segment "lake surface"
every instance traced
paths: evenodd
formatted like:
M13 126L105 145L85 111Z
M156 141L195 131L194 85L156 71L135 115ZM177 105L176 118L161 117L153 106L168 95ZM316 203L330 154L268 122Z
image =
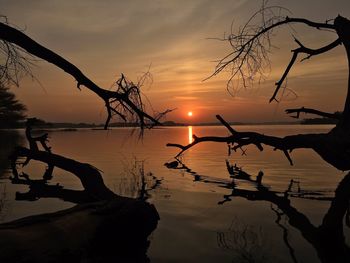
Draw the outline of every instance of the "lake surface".
M291 155L295 166L290 165L284 154L267 147L261 152L252 146L245 147L246 156L239 150L228 157L227 144L213 143L202 143L186 151L181 159L188 169L168 169L163 163L174 161L173 157L180 151L176 148L165 147L167 142L188 144L193 134L200 136L210 135L227 136L227 131L224 127L204 126L161 128L145 131L143 139L139 139L137 131L132 134L132 128L118 128L105 131L100 130L80 129L76 131L49 131L50 142L53 152L83 162L89 163L101 170L106 184L112 190L120 194L135 196L137 191L134 186L142 166L145 174L151 173L161 181L160 185L150 192L148 201L154 204L160 215L160 220L157 228L150 237L151 242L147 254L152 262L320 262L315 249L304 239L299 230L290 225L286 216L278 213L276 206L267 201L253 201L248 198L236 196L229 201L217 204L233 191L222 186L230 180L226 164L226 159L254 177L262 170L264 174L263 184L273 191L283 192L287 189L291 179L298 181L293 186L291 191L313 193L326 199L333 196L338 183L347 174L337 170L325 162L313 151L305 149L292 151ZM4 222L30 215L46 212L52 212L70 207L75 204L51 198L37 200L33 202L23 201L15 201L15 193L28 191L27 186L12 185L8 179L11 174L7 168L7 156L15 144L25 145L24 132L0 132L1 147L0 154L0 195L3 199L0 220ZM327 132L333 127L328 125L309 126L305 125L258 125L254 126L236 126L237 130L255 131L265 134L283 136L290 134ZM330 205L330 201L322 201L291 196L291 205L304 215L316 226L320 225ZM66 172L55 168L53 184L58 183L69 189L82 189L80 181ZM40 178L45 168L42 164L33 162L24 170L33 178ZM235 180L238 189L254 190L255 184L243 180ZM344 230L348 241L350 236L346 226Z

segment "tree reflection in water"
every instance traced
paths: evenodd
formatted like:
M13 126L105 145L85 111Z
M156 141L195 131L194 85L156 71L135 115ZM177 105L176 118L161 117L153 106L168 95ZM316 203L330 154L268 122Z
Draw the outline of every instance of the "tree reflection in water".
M22 138L19 133L15 130L0 130L0 219L2 220L8 208L7 195L6 185L1 179L6 176L7 171L10 166L10 161L8 157L13 150L14 145L18 145L22 143L23 142Z
M266 235L263 231L262 227L258 227L253 225L248 225L239 221L236 217L231 223L230 227L227 231L223 231L217 232L217 241L218 245L221 249L233 251L234 257L233 262L269 262L268 257L268 250L269 248L266 242Z
M124 162L123 165L124 168L121 176L119 184L114 185L114 191L119 195L134 198L140 199L146 201L151 197L151 191L155 189L161 185L162 179L158 179L152 172L145 172L145 160L139 160L135 157L131 162Z
M223 196L223 199L217 203L221 205L231 201L233 197L240 197L250 201L267 201L271 203L271 209L275 212L276 216L275 223L283 230L283 240L288 249L293 262L298 262L293 248L288 241L288 229L281 222L282 216L286 216L289 224L300 232L303 238L313 246L321 262L349 262L350 258L350 249L345 240L343 225L344 220L348 228L350 225L350 172L343 178L336 188L334 197L325 197L323 193L314 191L313 192L301 190L299 182L292 180L286 190L282 192L273 190L263 184L263 174L261 171L255 178L247 173L240 168L226 161L227 170L230 176L230 180L217 179L212 177L199 175L188 167L178 157L175 161L164 165L171 169L177 169L185 171L194 177L194 181L213 184L231 190L231 193ZM316 226L312 224L307 216L299 211L291 205L291 198L298 198L309 199L317 201L331 201L330 207L323 217L321 225ZM232 234L237 237L237 232L232 232L232 228L225 233L217 233L220 237L219 246L223 246L229 248L243 241L236 238L232 238ZM236 182L240 180L247 181L255 186L252 190L238 188ZM233 245L227 245L227 239L234 240ZM239 252L242 253L247 253L247 247ZM255 235L250 228L251 234L242 238L246 238L250 235ZM255 245L250 244L252 248ZM172 164L171 168L168 164Z
M3 176L8 169L10 165L10 161L8 157L9 157L15 146L23 143L23 139L21 135L15 130L0 130L0 178Z
M3 170L11 168L12 176L8 178L15 184L28 186L28 192L16 192L16 200L36 201L42 198L56 198L77 204L76 206L56 212L25 217L14 221L0 224L0 230L2 238L0 242L0 262L7 262L100 262L150 262L147 253L150 242L147 238L157 226L159 216L155 206L144 201L150 197L149 192L158 186L160 182L153 174L145 173L143 165L139 169L135 168L134 181L138 185L129 188L135 190L137 196L133 198L123 197L114 193L105 185L99 170L90 164L79 162L51 152L51 148L46 145L47 133L35 138L31 133L31 122L29 118L27 122L26 135L30 147L13 147L16 143L7 139L8 151L1 151L3 159L11 158L10 162L3 161ZM55 166L64 170L80 179L84 190L67 189L60 185L51 183ZM41 179L31 179L30 175L26 173L25 167L31 161L41 162L47 167ZM39 150L37 141L41 143L45 151ZM33 176L37 177L37 170Z

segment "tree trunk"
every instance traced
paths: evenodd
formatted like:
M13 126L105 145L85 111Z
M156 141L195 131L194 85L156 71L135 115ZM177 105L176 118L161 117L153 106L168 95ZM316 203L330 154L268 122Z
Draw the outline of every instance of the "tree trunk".
M8 223L0 224L0 262L14 262L18 263L45 262L148 262L146 254L149 242L147 238L156 227L159 219L157 211L153 205L137 199L122 197L117 195L107 188L98 169L87 163L83 163L55 154L51 153L51 148L46 145L47 134L35 138L31 136L31 123L30 119L27 123L26 135L31 147L29 149L18 146L10 157L13 173L12 183L25 184L30 185L30 192L23 194L17 194L16 200L36 200L41 197L55 197L81 204L72 208L49 214L45 214L24 218ZM66 189L58 185L48 185L47 180L51 178L54 167L60 168L73 174L79 178L85 191L78 191ZM21 157L26 157L25 166L31 160L37 160L48 165L42 180L32 180L23 172L21 176L17 171L17 160ZM38 150L38 140L46 151Z
M62 156L44 151L32 150L22 147L18 147L15 152L12 158L25 157L46 163L50 166L55 166L71 173L78 177L87 193L96 200L105 200L112 199L118 196L105 186L103 179L99 171L94 167L89 164L76 161L72 159L66 158Z
M335 19L334 23L338 35L343 44L346 51L348 62L348 86L347 95L344 107L342 118L338 126L342 128L342 129L349 130L350 128L350 21L343 17L339 16Z

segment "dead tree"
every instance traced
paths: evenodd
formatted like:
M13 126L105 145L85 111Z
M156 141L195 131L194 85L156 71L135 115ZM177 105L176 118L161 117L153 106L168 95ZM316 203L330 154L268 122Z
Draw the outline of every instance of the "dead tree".
M125 121L138 123L141 128L148 128L160 124L159 120L167 111L152 116L146 112L145 105L142 99L141 87L145 78L141 78L138 83L134 83L128 79L122 74L120 79L115 82L114 90L104 89L100 87L90 79L78 68L73 64L51 50L41 45L35 41L18 29L10 26L5 18L5 22L0 22L0 54L4 57L3 62L0 66L0 81L6 84L14 84L18 86L21 75L26 74L34 77L30 71L30 67L35 57L42 59L54 65L63 70L74 78L77 82L76 87L80 90L80 86L84 86L100 97L105 104L107 115L104 127L106 130L112 117L116 116Z
M25 184L30 187L30 191L26 193L17 193L16 200L33 200L43 197L53 197L79 204L73 208L49 214L44 214L20 219L15 221L0 225L0 232L2 237L0 258L0 262L59 262L63 261L76 262L87 261L110 262L114 261L127 262L149 262L146 253L149 243L147 239L150 233L156 228L159 216L154 206L146 202L148 189L145 180L142 181L142 196L138 199L123 197L114 193L105 185L100 171L91 165L84 163L53 153L47 142L48 134L36 137L32 135L33 119L28 119L25 135L29 144L29 148L17 146L10 158L13 175L12 184ZM140 88L150 73L146 73L136 84L129 80L123 75L116 81L113 89L103 89L86 76L80 69L66 59L35 41L20 30L10 25L5 17L0 16L0 53L1 57L0 68L0 83L5 86L14 85L19 86L19 80L24 74L34 77L30 69L36 58L42 59L58 67L73 77L77 82L78 89L84 86L101 98L106 108L107 115L104 128L107 129L112 117L116 116L126 122L137 123L141 129L153 127L160 124L159 120L167 111L152 116L147 113ZM84 190L80 191L67 189L57 185L50 185L46 182L52 178L55 167L60 168L76 176L81 182ZM19 161L24 158L23 166L27 165L33 160L46 164L47 168L41 180L32 180L26 173L19 173L17 169Z
M339 15L335 19L324 22L315 22L303 18L275 15L275 11L281 12L282 7L267 7L263 5L262 9L255 13L249 21L239 30L238 34L232 34L223 40L228 41L233 49L229 54L220 60L212 76L217 75L225 69L231 69L230 84L236 76L245 87L256 76L263 76L263 70L268 64L268 53L272 50L271 37L275 29L285 26L296 24L304 25L319 30L324 30L334 32L336 37L332 42L322 47L315 49L308 48L297 39L294 40L298 46L292 52L292 57L281 78L276 83L276 88L269 102L277 101L277 96L291 69L300 55L305 55L303 60L325 53L339 46L344 46L350 67L350 20ZM230 135L226 137L209 136L203 137L193 136L194 140L191 144L185 145L170 143L166 146L177 147L181 149L180 154L199 143L209 141L227 143L230 151L240 149L244 146L252 144L262 151L265 144L283 152L291 165L293 163L289 153L295 149L302 148L308 148L314 150L326 161L340 170L350 170L350 79L349 77L347 96L342 114L333 114L313 109L303 108L286 110L287 113L297 113L297 117L302 113L310 113L340 120L334 129L327 133L294 135L283 137L268 136L254 132L239 132L234 129L221 117L217 115L218 120L228 129ZM262 24L256 25L251 23L258 15L262 16Z
M88 163L84 163L53 153L51 148L47 144L47 134L36 137L32 135L32 127L35 123L35 119L29 119L27 123L26 132L29 148L23 147L17 147L10 157L13 176L11 179L13 184L29 185L30 191L26 193L16 193L16 200L26 200L33 201L43 197L59 198L77 204L75 207L54 213L31 216L0 225L0 233L2 237L0 248L0 262L52 262L71 261L78 262L86 260L96 261L149 262L146 253L149 244L148 237L152 231L156 228L159 218L158 212L154 206L146 202L148 189L145 181L141 189L145 192L140 198L129 198L118 195L111 191L104 183L103 178L99 170ZM53 176L55 166L64 170L79 178L84 190L76 190L66 189L62 186L47 184ZM47 165L42 179L31 180L26 173L18 171L18 165L25 166L32 161L37 161Z
M50 214L46 214L24 218L19 220L0 225L0 231L2 236L0 262L52 262L71 261L78 262L87 260L108 262L113 261L148 262L146 252L149 242L146 237L156 228L159 216L154 206L144 201L147 197L146 181L142 186L143 196L139 199L129 198L120 196L111 191L104 183L100 170L87 163L83 163L54 153L47 144L47 134L36 137L32 135L33 119L28 119L25 135L30 147L17 147L10 157L13 175L12 183L29 185L30 192L22 194L17 194L17 199L28 200L43 197L54 197L79 204L73 208ZM18 85L22 75L28 75L34 77L30 70L31 65L35 58L43 59L63 70L76 80L78 89L84 86L101 98L105 105L107 116L104 128L107 129L112 117L116 116L127 122L137 123L141 129L153 127L160 124L159 119L169 111L152 116L147 113L140 88L149 74L145 74L136 84L129 80L122 74L119 80L115 82L114 89L103 89L86 76L79 68L56 53L35 41L18 29L10 25L5 17L0 16L0 53L1 57L0 68L0 83L5 86ZM65 189L59 186L48 185L47 182L52 178L55 167L60 168L76 176L81 182L84 190L80 191ZM47 168L41 180L31 180L27 174L18 172L18 163L24 158L23 166L27 165L33 160L46 164Z

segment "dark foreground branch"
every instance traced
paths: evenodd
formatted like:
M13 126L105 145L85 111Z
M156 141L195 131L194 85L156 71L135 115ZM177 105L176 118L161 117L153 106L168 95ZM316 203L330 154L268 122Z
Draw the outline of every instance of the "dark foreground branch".
M218 115L217 118L225 125L233 135L220 137L221 136L212 136L198 137L193 134L193 142L187 145L183 145L174 143L168 143L167 146L180 148L182 150L175 156L177 157L187 150L200 143L205 142L217 142L226 143L229 148L229 154L231 150L236 151L244 146L251 145L251 144L255 146L261 151L263 151L263 145L273 147L273 149L282 151L292 166L293 163L289 153L295 149L305 148L306 149L312 149L320 155L324 160L341 170L350 170L350 139L346 133L336 129L328 133L320 134L303 134L291 135L283 137L270 136L254 132L240 132L233 129L223 118Z
M266 78L265 72L271 69L269 57L272 50L275 46L272 43L272 39L276 30L287 25L302 24L317 29L336 32L336 25L327 21L324 23L311 21L307 19L295 17L290 17L291 12L287 9L277 5L269 6L267 1L262 1L262 5L260 9L251 16L246 23L237 30L237 33L233 32L227 36L219 40L228 42L232 51L218 61L214 71L207 79L212 77L229 68L230 76L227 82L227 88L230 93L238 91L240 87L247 87L254 84L255 80L259 83ZM311 49L304 46L297 40L296 40L299 45L298 49L292 51L293 55L290 62L281 79L276 84L277 88L275 93L271 100L274 100L280 87L286 78L295 61L296 61L299 53L306 53L306 59L311 57L328 51L341 43L339 38L327 46L317 49Z
M51 50L41 45L20 31L6 24L0 22L0 39L6 43L11 43L23 49L27 52L50 63L51 63L63 70L73 77L77 82L77 86L80 90L81 85L85 86L99 96L104 102L107 112L107 117L105 125L105 129L107 128L113 114L118 116L125 121L129 116L131 121L136 120L142 128L160 124L159 120L146 113L141 98L140 85L135 84L125 78L124 75L116 82L116 91L101 88L86 76L79 68Z
M263 147L262 144L273 147L276 150L281 150L285 154L289 161L291 165L293 164L289 156L288 151L291 151L297 148L312 148L312 144L311 141L313 141L315 136L314 134L303 135L287 136L283 138L272 136L265 135L255 132L240 132L236 131L219 115L216 117L228 128L232 135L224 137L212 136L198 137L195 135L193 135L193 142L187 145L183 145L171 143L166 144L169 147L176 147L182 150L175 156L177 157L185 151L199 143L206 142L220 142L225 143L229 145L230 149L235 151L240 148L244 146L252 144L256 146L260 151L263 151Z
M80 162L55 154L50 153L45 151L33 151L29 149L22 147L18 147L15 151L11 157L12 164L16 163L18 158L23 157L27 158L29 160L36 160L45 163L50 166L57 167L69 172L78 177L87 193L93 197L97 200L105 200L110 199L116 197L114 193L105 186L103 179L99 171L94 167L89 164ZM12 174L18 174L17 171ZM13 164L12 167L16 167Z
M249 59L251 57L251 53L255 56L256 51L260 49L264 50L263 54L265 59L265 52L266 50L262 47L262 43L268 42L268 47L266 47L267 51L271 45L270 40L270 35L275 28L285 25L297 23L306 25L314 28L321 29L336 30L333 24L314 22L303 18L299 18L287 17L283 18L278 16L274 16L268 20L265 20L261 26L253 26L248 23L253 19L250 19L246 25L239 31L237 35L231 34L227 39L223 39L229 41L234 50L219 61L214 72L209 78L218 74L230 65L232 65L239 61L238 65L241 65L238 67L234 67L234 74L238 74L240 69L242 69L244 65ZM255 14L252 18L259 13L263 14L268 9L265 8ZM250 33L249 30L255 31ZM267 39L263 39L264 36Z
M157 211L153 205L146 202L147 196L146 179L142 177L142 198L137 199L124 197L115 194L105 185L100 171L96 168L89 164L80 162L55 154L48 150L42 151L38 149L37 141L31 134L31 122L27 122L27 138L30 142L30 149L23 147L17 147L10 158L14 177L11 178L13 184L22 184L30 186L30 190L25 193L16 193L16 200L24 200L33 201L43 197L57 198L78 204L77 206L59 212L28 217L4 224L0 224L0 262L18 263L33 262L149 262L146 253L149 243L147 239L151 232L156 228L159 218ZM84 189L81 191L66 189L59 185L48 185L47 181L52 178L54 166L71 173L80 180ZM47 164L47 168L41 180L30 180L29 175L17 172L18 160L24 157L26 166L32 159Z
M291 114L296 113L296 115L291 117L295 118L299 118L300 117L300 113L311 114L317 115L323 117L340 120L341 118L341 113L338 112L334 113L330 113L317 110L311 108L307 108L301 107L302 108L291 109L287 109L284 111L288 114Z
M278 93L289 73L295 62L298 57L299 54L306 54L307 56L301 60L309 59L313 56L325 53L329 51L342 43L339 37L338 39L337 39L331 43L323 47L316 49L311 49L304 46L299 40L295 39L295 41L299 46L299 48L292 50L293 54L291 59L281 78L278 82L275 83L276 87L274 92L272 96L269 101L270 103L274 100L278 101L277 100L276 97Z

